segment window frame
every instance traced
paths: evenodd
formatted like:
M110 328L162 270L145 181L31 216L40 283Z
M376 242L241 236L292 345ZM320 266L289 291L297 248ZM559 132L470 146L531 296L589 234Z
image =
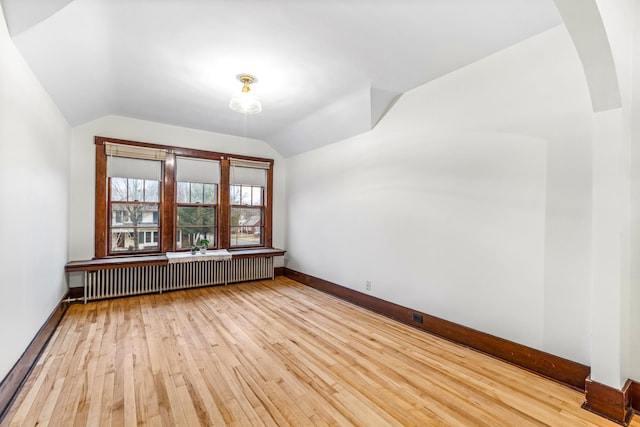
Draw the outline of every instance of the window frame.
M123 205L131 205L136 204L142 206L158 206L158 222L157 226L158 242L146 242L146 235L143 243L158 243L158 249L160 246L159 236L162 228L160 212L162 211L162 189L160 184L158 190L158 202L147 202L144 194L146 191L146 185L143 184L143 201L129 200L129 184L127 181L127 200L120 200L116 201L111 199L112 189L112 177L107 177L107 209L108 213L107 230L107 256L134 255L143 255L157 253L157 249L151 249L117 250L113 250L111 244L112 234L116 231L123 229L130 228L134 230L133 233L138 233L138 243L140 243L140 233L153 232L157 232L150 230L140 230L140 228L150 228L143 225L135 226L114 226L112 222L112 212L113 206ZM121 209L122 219L124 220L125 211ZM128 180L133 178L129 178L117 177ZM149 180L139 179L144 182ZM132 217L128 215L129 220Z
M176 251L177 207L177 184L175 180L176 157L190 157L209 160L216 160L220 162L220 181L218 185L216 212L216 240L218 249L237 250L251 248L272 248L273 182L273 171L274 159L269 159L165 145L95 136L95 223L94 258L104 258L156 254ZM107 170L107 157L104 143L110 143L155 149L162 149L167 151L166 159L162 162L162 180L160 184L160 206L158 232L159 245L158 250L150 251L123 252L111 253L110 248L109 224L111 219ZM231 228L230 219L230 158L269 163L267 171L267 182L263 196L263 229L262 244L258 246L241 247L237 246L231 247L230 236Z

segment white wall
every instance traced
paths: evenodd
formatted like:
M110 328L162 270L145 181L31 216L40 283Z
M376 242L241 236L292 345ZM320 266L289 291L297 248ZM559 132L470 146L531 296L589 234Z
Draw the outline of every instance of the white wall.
M631 88L632 97L630 102L631 132L631 242L631 282L630 297L631 301L630 328L630 378L640 382L640 260L640 120L636 120L640 113L640 7L635 7L633 18L634 26L632 44L632 79L634 83Z
M95 145L93 136L100 136L213 151L274 159L274 174L273 245L280 248L284 247L284 218L285 172L282 157L268 145L261 141L208 132L117 116L106 116L73 129L71 149L71 185L70 208L69 253L69 260L82 260L94 258ZM284 265L282 258L276 258L276 266Z
M66 121L19 54L8 34L0 7L0 183L0 198L2 205L0 212L0 237L3 243L0 248L0 340L2 347L0 354L0 379L4 378L50 315L66 291L64 268L67 258L68 203L70 128Z
M589 363L589 315L591 164L592 114L586 81L576 51L564 27L558 27L418 88L404 95L372 132L287 159L287 267L364 292L366 280L372 281L371 295L583 363Z

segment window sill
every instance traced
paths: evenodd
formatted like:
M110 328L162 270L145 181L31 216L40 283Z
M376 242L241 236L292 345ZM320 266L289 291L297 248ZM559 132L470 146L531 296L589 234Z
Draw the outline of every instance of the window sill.
M65 266L65 272L69 273L73 272L92 271L119 268L125 266L130 267L160 265L167 265L169 261L165 253L160 254L144 256L97 258L92 260L72 261L68 262ZM274 248L257 248L253 249L227 249L232 254L232 258L250 258L267 257L284 256L285 250Z
M244 248L240 249L226 249L231 253L234 258L249 258L271 256L283 256L286 251L281 249L273 248L252 248L250 249Z

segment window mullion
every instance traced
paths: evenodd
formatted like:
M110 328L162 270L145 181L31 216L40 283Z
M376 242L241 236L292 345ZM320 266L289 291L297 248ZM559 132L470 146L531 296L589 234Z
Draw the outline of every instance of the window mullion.
M171 252L176 250L175 219L177 214L176 203L176 195L175 173L176 157L173 152L168 152L164 164L164 179L160 194L161 206L163 206L163 214L159 219L161 233L160 244L161 252Z
M219 196L217 226L219 249L226 249L230 248L230 188L229 186L230 162L227 158L220 161L221 172L220 179Z
M109 202L108 198L109 194L107 183L107 159L103 145L96 145L95 158L95 167L96 171L95 176L95 219L94 242L94 249L95 257L99 258L107 256L107 237L108 233L107 222L107 214L110 210Z
M272 239L273 195L273 167L270 167L267 171L267 181L266 186L263 190L263 197L262 201L263 211L263 245L266 247L272 247Z

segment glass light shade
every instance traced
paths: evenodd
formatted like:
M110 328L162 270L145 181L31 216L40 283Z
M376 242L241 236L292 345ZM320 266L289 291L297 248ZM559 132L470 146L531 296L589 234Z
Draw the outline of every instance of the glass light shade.
M258 113L262 111L262 107L259 98L251 92L240 91L242 92L235 93L232 97L229 106L231 110L245 114L254 114Z

